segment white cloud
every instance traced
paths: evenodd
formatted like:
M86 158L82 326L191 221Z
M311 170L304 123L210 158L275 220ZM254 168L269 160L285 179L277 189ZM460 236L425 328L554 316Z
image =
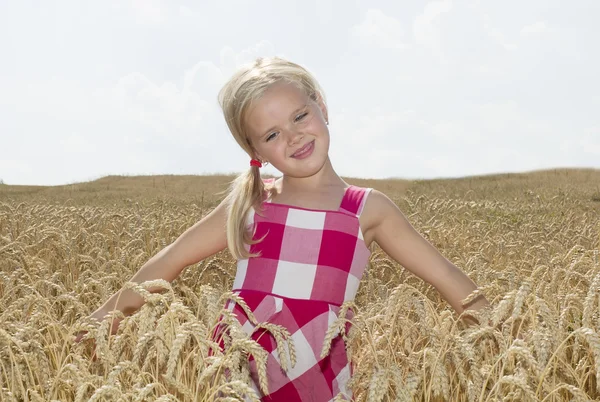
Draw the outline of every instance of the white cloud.
M260 56L275 56L276 54L274 45L269 41L265 40L261 40L261 41L244 49L235 55L235 58L237 66L246 63L250 62Z
M246 167L248 159L235 143L224 123L217 101L217 92L227 78L220 67L210 62L200 61L184 72L179 85L172 81L156 82L141 72L133 72L118 79L114 85L95 89L83 88L75 81L58 79L42 83L30 83L27 92L18 93L17 87L3 93L6 101L18 108L27 107L30 114L37 116L38 123L49 133L68 132L54 138L50 137L34 144L34 151L28 150L27 138L12 138L16 160L4 160L0 166L1 172L10 172L2 178L7 182L26 184L58 184L66 182L61 177L70 177L70 181L88 180L105 174L151 174L165 172L194 174L239 171ZM262 42L232 55L238 63L255 56L270 46L269 42ZM18 162L22 159L34 160L47 166L43 177L27 163ZM42 115L47 120L42 123Z
M68 153L76 153L80 154L85 153L90 153L94 152L94 145L89 139L82 135L77 133L73 133L66 137L62 138L58 141L63 152Z
M335 7L332 0L315 0L315 9L317 18L319 19L321 23L330 23L335 16Z
M597 128L588 130L585 135L571 135L572 141L566 144L564 132L541 119L531 118L515 100L501 102L468 105L459 113L444 120L425 111L413 111L373 110L361 115L334 114L332 118L332 143L330 152L335 165L347 175L362 177L452 177L499 172L511 172L526 171L557 166L573 166L586 162L577 158L583 145L588 145L588 152L600 152L600 133Z
M437 21L442 14L450 12L453 5L451 0L444 0L440 1L432 1L426 5L422 14L416 16L413 23L413 32L416 43L426 46L443 58L439 27Z
M365 18L361 23L356 25L352 28L352 32L364 45L384 48L387 49L403 49L407 47L403 42L403 30L399 21L396 19L387 15L378 9L369 9L366 13Z
M25 177L33 177L38 174L38 182L30 181L31 184L40 184L39 177L40 174L38 164L33 161L24 158L19 155L14 155L17 157L4 157L0 158L0 181L6 184L26 184L23 179Z
M521 29L521 35L524 36L534 35L541 34L547 32L548 32L549 29L547 25L544 21L538 21L534 23L526 26Z
M191 68L184 73L184 90L195 92L205 99L215 98L218 91L225 82L226 78L223 73L221 68L210 62L201 61L197 63Z
M138 22L154 24L159 24L165 21L165 7L160 0L130 0L131 2L132 8L138 20Z
M483 21L484 28L488 35L493 38L495 42L502 46L505 49L509 51L517 50L517 46L515 43L511 43L506 39L505 35L492 25L491 19L487 13L484 16L484 23Z
M587 153L600 156L600 126L585 129L584 133L579 143L585 153Z
M206 72L214 72L207 68L204 72L206 76L196 77L194 68L185 75L183 90L178 88L173 82L165 82L159 85L154 83L142 74L138 72L130 74L120 79L115 86L94 91L95 100L101 105L106 115L114 116L130 123L135 123L145 130L152 130L153 135L157 137L193 140L195 137L194 133L200 131L204 118L211 113L215 114L216 101L210 102L204 100L215 93L197 93L192 89L195 84L194 77L200 84L198 88L202 88L202 82L210 81L210 75Z
M180 5L179 8L179 12L180 16L188 18L196 18L201 16L189 7L184 5Z
M450 144L462 143L465 144L474 145L481 142L481 131L469 130L459 121L443 121L445 122L434 123L431 127L431 131L434 136L443 143Z
M598 25L592 14L578 13L582 6L561 9L541 8L542 2L509 3L433 1L428 4L388 2L375 11L367 1L345 3L335 0L298 7L288 1L269 6L273 21L265 21L265 9L247 2L235 2L236 13L231 13L232 3L204 2L182 5L161 1L93 3L83 11L67 1L53 7L53 19L46 18L49 9L32 8L27 2L12 2L1 27L0 44L5 56L0 64L0 147L10 149L10 158L0 158L0 179L13 184L56 184L98 177L105 174L201 173L242 171L248 168L248 158L229 134L216 99L221 86L237 67L260 56L281 55L312 68L325 89L330 107L332 142L330 153L338 174L360 177L441 177L564 166L600 166L599 93L595 78L600 65L593 39L598 36ZM326 24L327 36L322 29L304 29L316 10L321 13L315 23ZM554 34L559 26L561 33L549 41L530 41L526 35ZM278 173L269 165L264 173Z

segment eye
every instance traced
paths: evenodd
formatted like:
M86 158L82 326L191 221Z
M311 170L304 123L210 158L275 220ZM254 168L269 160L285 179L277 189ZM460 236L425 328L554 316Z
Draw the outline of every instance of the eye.
M297 116L295 120L297 122L303 120L308 114L308 112L304 112L306 113L303 113Z
M268 136L266 140L267 142L271 140L277 133L278 132L273 132L275 133L272 133Z

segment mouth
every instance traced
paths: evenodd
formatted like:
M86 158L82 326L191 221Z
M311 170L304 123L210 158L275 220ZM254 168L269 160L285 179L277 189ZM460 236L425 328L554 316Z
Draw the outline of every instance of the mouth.
M302 158L308 156L312 151L314 147L314 140L306 144L301 148L292 154L291 157L296 158Z

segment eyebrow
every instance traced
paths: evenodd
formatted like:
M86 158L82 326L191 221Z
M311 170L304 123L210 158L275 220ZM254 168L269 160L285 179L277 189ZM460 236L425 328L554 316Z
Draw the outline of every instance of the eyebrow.
M273 126L261 134L259 138L262 138L272 132L276 127L277 126ZM306 108L309 104L308 103L296 109L290 114L293 115Z

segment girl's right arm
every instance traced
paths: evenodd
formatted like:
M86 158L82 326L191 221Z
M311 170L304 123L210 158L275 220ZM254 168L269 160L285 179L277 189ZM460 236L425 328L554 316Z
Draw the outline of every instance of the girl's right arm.
M185 267L198 262L222 250L227 247L226 228L227 209L226 201L223 201L211 212L179 236L174 242L163 249L147 261L131 279L131 282L141 283L149 280L162 279L171 282L182 272ZM144 302L143 298L129 288L117 292L90 316L102 321L107 313L117 309L127 315L132 313L141 307ZM116 331L116 327L113 323L113 330Z

